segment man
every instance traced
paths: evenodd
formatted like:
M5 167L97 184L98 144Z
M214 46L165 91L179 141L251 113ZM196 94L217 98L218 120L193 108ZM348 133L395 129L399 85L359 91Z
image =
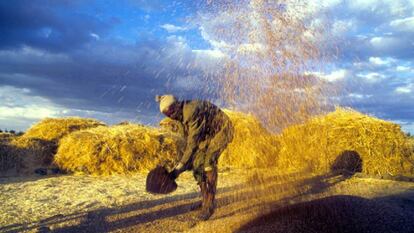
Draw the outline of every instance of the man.
M193 206L193 210L201 207L200 219L207 220L213 214L215 206L215 197L217 182L217 163L220 155L232 139L233 135L233 127L231 122L227 115L216 106L208 101L193 100L185 101L179 101L172 95L156 96L156 100L160 105L160 111L168 117L181 123L184 130L184 136L186 140L186 147L181 158L171 174L175 179L183 172L187 170L192 170L195 179L200 187L202 196L202 201L201 205Z

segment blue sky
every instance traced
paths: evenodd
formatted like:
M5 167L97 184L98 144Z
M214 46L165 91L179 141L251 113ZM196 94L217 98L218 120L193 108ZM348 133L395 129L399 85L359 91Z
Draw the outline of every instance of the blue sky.
M185 97L198 97L204 88L198 77L220 69L223 52L218 41L214 40L213 32L207 30L214 20L214 15L204 15L200 5L192 1L140 0L101 1L3 0L0 5L0 128L24 130L41 118L78 115L84 117L92 117L111 123L127 120L154 125L161 117L154 102L154 94L169 92ZM340 103L369 114L401 124L406 131L414 132L414 0L355 0L351 1L337 0L315 1L316 10L329 15L329 28L336 38L340 38L339 49L341 55L324 70L313 73L330 82L339 83L348 91L340 97ZM322 15L314 20L327 20Z

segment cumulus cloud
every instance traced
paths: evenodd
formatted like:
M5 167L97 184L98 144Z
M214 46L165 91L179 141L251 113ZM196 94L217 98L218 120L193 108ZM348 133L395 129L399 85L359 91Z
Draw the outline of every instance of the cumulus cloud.
M308 72L305 74L309 74L314 75L320 78L329 82L334 82L338 81L343 80L348 76L349 76L349 72L345 69L337 69L339 70L335 70L330 73L326 74L321 72Z
M100 36L99 35L94 33L90 33L90 36L97 40L101 39L100 38Z
M328 1L320 3L319 11L327 10L331 20L326 24L335 35L339 35L337 46L339 53L338 60L333 62L337 68L347 70L348 75L342 81L345 92L341 98L342 104L351 106L361 111L370 113L388 120L396 120L412 126L412 119L414 119L414 92L413 88L414 78L414 73L412 61L414 57L413 22L414 2L409 0L398 0L394 1L382 0ZM336 79L327 74L323 73L318 76L324 76L328 80ZM412 128L404 126L405 130Z
M396 71L401 72L406 72L413 71L412 67L410 67L402 65L398 65L396 68Z
M259 43L240 42L240 37L229 37L224 41L220 36L213 33L214 25L237 23L235 15L221 14L199 16L204 23L192 25L191 29L198 28L200 40L204 40L208 46L192 47L197 41L187 41L195 36L189 26L182 26L160 22L151 12L166 9L160 1L124 0L136 10L145 12L139 18L150 24L128 43L110 35L134 29L122 27L114 28L114 21L104 17L98 12L90 13L78 10L78 5L83 3L75 1L49 1L45 5L26 0L0 3L0 70L0 94L3 101L0 106L3 116L0 120L0 127L4 127L10 114L14 115L15 127L30 124L36 116L62 116L70 114L97 118L110 122L132 119L146 123L153 123L159 119L158 111L153 101L153 94L172 92L187 98L206 95L203 81L206 76L219 74L221 65L231 51L257 54L264 47ZM337 40L332 42L340 52L333 70L312 73L331 83L341 82L349 92L342 97L344 102L360 110L388 119L398 120L412 126L414 115L414 71L412 61L414 57L413 22L414 2L410 0L376 1L312 0L314 7L305 10L314 17L312 23L324 23ZM251 12L244 12L250 17L255 17ZM58 11L64 7L65 15ZM10 94L16 98L8 100ZM323 14L328 11L330 18ZM231 33L231 28L223 33ZM214 96L209 92L207 98ZM169 33L166 38L164 30ZM171 35L178 32L180 36ZM157 35L160 30L163 36Z
M396 47L400 44L398 39L393 37L389 37L375 36L377 37L372 37L370 40L370 44L376 49L383 49Z
M172 24L164 24L160 26L162 28L166 30L167 32L171 33L180 32L188 30L188 28L174 25Z
M395 90L396 93L401 94L411 94L413 92L414 88L414 84L408 84L408 85L397 87Z
M356 93L350 93L349 92L348 97L355 99L361 99L370 98L374 95L367 95Z
M388 58L374 57L369 57L369 61L372 65L379 66L384 66L391 65L396 62L396 60L392 58Z
M394 28L394 29L399 31L414 32L414 17L406 17L408 18L397 19L390 22L390 26Z
M357 75L357 76L361 78L365 81L370 82L378 82L384 79L386 77L383 74L375 72L370 72L366 73L361 73Z
M64 113L66 109L58 106L44 97L33 95L29 89L25 88L17 88L10 86L0 86L0 99L3 99L0 103L0 120L1 128L6 128L18 130L23 130L32 123L46 117L56 117Z
M324 9L323 4L319 7L332 15L327 22L326 25L336 37L339 42L337 46L341 52L341 59L345 59L349 60L357 57L364 59L371 57L389 57L406 59L414 57L414 54L410 51L414 51L413 37L411 29L412 20L414 9L414 2L409 0L402 0L390 1L386 0L376 1L371 1L360 0L356 1L329 1ZM323 13L314 20L326 20Z

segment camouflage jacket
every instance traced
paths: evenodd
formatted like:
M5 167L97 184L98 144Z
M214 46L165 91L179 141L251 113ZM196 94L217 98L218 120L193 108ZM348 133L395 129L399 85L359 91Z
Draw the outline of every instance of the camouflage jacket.
M190 101L182 101L180 110L173 116L171 118L182 123L185 139L186 137L186 147L180 161L183 165L187 163L195 152L199 149L200 145L205 145L217 134L226 127L223 127L231 122L228 116L215 105L207 101L192 100Z

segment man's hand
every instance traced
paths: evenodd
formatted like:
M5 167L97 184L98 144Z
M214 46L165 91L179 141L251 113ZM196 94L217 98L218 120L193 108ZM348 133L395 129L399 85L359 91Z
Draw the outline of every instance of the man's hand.
M183 166L183 164L182 163L178 163L170 173L170 176L174 179L176 179L183 171L182 172Z
M177 170L175 169L169 173L170 177L175 180L180 174L181 173Z
M175 167L174 169L177 170L181 170L183 167L184 166L183 163L179 162Z

